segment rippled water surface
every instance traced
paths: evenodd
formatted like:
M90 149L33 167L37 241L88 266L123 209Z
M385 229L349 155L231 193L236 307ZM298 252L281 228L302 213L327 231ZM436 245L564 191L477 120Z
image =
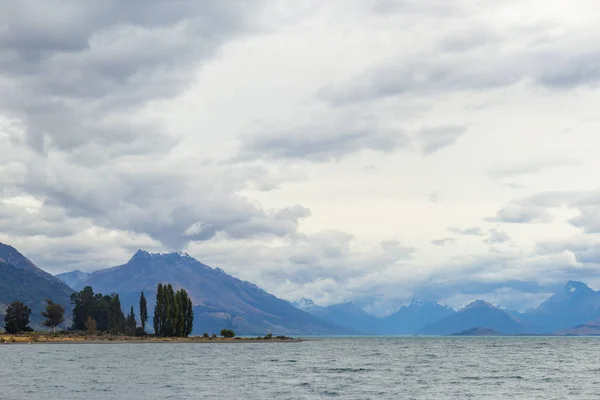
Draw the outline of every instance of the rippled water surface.
M68 344L0 345L0 399L205 399L228 398L253 399L317 399L330 398L353 399L552 399L600 399L600 338L352 338L319 340L294 343L174 344Z

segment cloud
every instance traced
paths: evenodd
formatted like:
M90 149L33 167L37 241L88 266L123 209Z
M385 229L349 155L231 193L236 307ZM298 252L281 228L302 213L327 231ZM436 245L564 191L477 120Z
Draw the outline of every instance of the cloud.
M450 230L448 231L458 234L462 235L477 236L482 236L485 234L483 230L481 228L477 227L465 228L452 227L447 229Z
M430 155L444 148L454 145L460 137L466 133L466 128L461 126L440 126L436 127L424 128L418 132L418 140L421 144L421 150L424 155Z
M320 97L332 105L341 106L400 96L428 96L460 92L478 92L510 87L520 84L532 85L550 90L567 90L583 86L594 87L600 82L600 58L596 39L590 42L589 31L571 32L557 37L555 24L540 22L529 26L515 23L503 30L484 29L471 19L469 26L463 27L463 31L434 37L434 44L417 53L403 54L381 62L362 72L344 81L323 87L319 93ZM469 10L459 8L459 13L449 17L458 19ZM487 4L492 9L494 4Z
M56 1L39 2L25 1L1 7L7 10L0 18L0 49L1 98L0 103L0 140L10 157L8 164L0 163L0 179L8 195L27 194L42 203L38 212L28 214L14 205L3 205L6 232L16 235L42 234L51 237L76 235L79 230L97 227L146 235L172 249L180 249L193 240L209 240L221 231L235 239L266 235L283 236L296 233L299 220L309 215L309 210L301 206L279 209L264 209L237 193L250 185L271 189L281 181L259 167L241 167L210 162L204 164L171 155L180 140L146 112L151 103L179 95L193 77L201 63L209 61L223 44L254 29L252 17L261 8L237 1L216 4L154 0L145 3L115 1L73 4ZM215 177L222 181L215 186Z
M172 2L160 0L124 2L120 1L74 4L51 0L43 2L27 0L14 4L5 4L0 22L5 27L0 33L0 72L5 78L0 83L0 111L24 122L26 141L40 151L54 146L63 150L99 146L105 149L106 157L114 153L146 153L152 149L163 151L173 145L173 139L156 124L136 121L135 113L150 100L172 97L182 91L198 63L211 57L221 44L248 29L247 17L252 13L242 2L212 4L187 1Z
M497 212L496 217L486 219L491 222L518 223L544 223L551 222L553 218L546 209L539 207L514 203L508 205Z
M377 120L370 118L357 118L345 116L345 118L330 120L324 120L317 124L306 125L293 127L284 126L278 127L266 127L255 133L241 136L240 150L237 159L249 161L261 159L286 160L324 162L338 160L351 154L366 150L389 153L401 148L406 148L409 144L409 138L402 130L380 126Z
M500 180L513 178L528 175L532 175L540 173L549 169L579 165L578 161L567 159L553 159L548 160L542 160L529 162L521 164L513 163L510 165L500 166L496 166L488 170L488 175L495 180Z
M453 238L442 238L444 239L440 239L432 240L430 243L436 246L443 247L449 244L457 243L455 242L457 241Z
M510 237L507 233L501 231L497 228L493 228L488 231L488 238L484 240L484 243L491 245L497 244L501 244L505 243L510 242L511 238Z

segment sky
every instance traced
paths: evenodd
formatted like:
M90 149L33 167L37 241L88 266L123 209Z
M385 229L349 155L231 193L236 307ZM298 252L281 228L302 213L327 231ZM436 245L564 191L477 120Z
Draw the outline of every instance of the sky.
M0 241L12 245L51 274L77 269L90 271L125 263L138 248L154 252L183 250L200 260L289 300L305 296L322 305L354 300L374 315L386 315L415 296L456 306L480 299L520 311L537 305L572 278L600 289L600 117L598 113L600 73L600 9L593 0L337 0L200 2L189 0L113 0L90 2L70 0L0 0Z

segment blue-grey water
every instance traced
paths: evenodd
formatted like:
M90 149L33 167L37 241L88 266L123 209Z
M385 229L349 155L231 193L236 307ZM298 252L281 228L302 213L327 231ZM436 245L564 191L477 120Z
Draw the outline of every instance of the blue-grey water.
M462 337L458 338L353 338L318 340L299 343L171 344L64 344L0 345L0 398L13 400L24 399L256 399L497 399L600 399L600 338L513 338Z

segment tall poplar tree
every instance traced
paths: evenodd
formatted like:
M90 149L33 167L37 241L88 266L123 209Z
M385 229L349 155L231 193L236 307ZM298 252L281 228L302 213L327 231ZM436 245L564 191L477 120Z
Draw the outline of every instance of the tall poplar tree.
M186 291L183 288L175 292L171 284L158 284L157 288L156 303L154 314L154 320L155 334L158 336L167 337L171 336L178 337L187 337L192 333L193 327L193 314L192 303Z
M141 292L140 301L140 320L143 334L144 332L145 334L145 329L148 319L147 302L145 297L143 291Z
M163 317L164 313L163 312L164 301L163 294L164 291L162 283L159 283L157 287L156 302L155 309L154 307L154 312L153 325L156 336L163 336L163 326L164 322Z

